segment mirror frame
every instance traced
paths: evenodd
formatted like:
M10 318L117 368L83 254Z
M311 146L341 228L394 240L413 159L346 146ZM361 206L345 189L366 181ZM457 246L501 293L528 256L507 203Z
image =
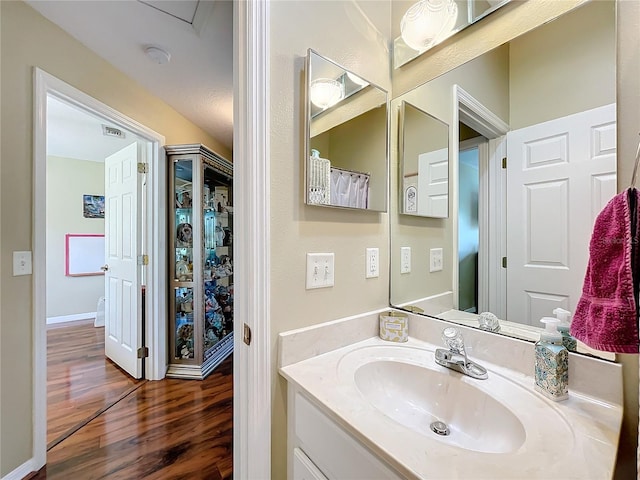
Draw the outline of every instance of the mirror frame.
M303 188L303 203L308 206L326 208L340 209L358 212L388 213L389 209L390 167L390 137L389 132L390 96L387 90L361 76L361 75L346 68L340 64L322 55L312 48L308 48L305 60L304 81L305 94L303 99L304 105L304 142L303 175L304 179ZM364 90L370 86L382 92L385 96L384 106L385 110L385 141L384 168L379 171L384 172L383 190L384 194L384 206L380 209L350 207L337 205L313 203L309 203L309 159L311 155L311 125L312 121L311 110L311 60L312 54L317 56L347 73L351 73L369 84L344 96L345 99ZM341 104L337 103L325 110L330 110ZM365 114L372 110L368 110Z

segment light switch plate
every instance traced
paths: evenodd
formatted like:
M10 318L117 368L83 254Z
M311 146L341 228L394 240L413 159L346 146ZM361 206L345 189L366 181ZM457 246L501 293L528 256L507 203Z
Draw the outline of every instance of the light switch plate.
M406 274L411 272L411 247L401 247L401 257L400 274Z
M430 272L443 271L443 248L434 248L430 250Z
M365 278L374 278L379 277L379 248L366 248L366 267Z
M334 286L334 253L307 253L306 284L306 289L312 289L330 287Z
M32 256L31 251L13 251L13 276L28 275L32 275Z

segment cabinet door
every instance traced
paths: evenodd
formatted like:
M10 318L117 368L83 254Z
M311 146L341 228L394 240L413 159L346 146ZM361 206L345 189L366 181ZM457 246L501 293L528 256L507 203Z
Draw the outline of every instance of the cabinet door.
M300 447L304 452L322 472L329 480L384 480L398 480L402 478L367 448L338 425L302 394L297 392L292 403L294 411L293 422L294 447Z
M172 183L174 192L173 219L171 248L174 296L172 300L173 310L173 322L172 335L174 339L171 349L172 353L172 361L193 362L196 356L196 348L194 334L194 309L193 266L194 262L193 195L193 160L189 157L184 157L174 162Z
M204 303L203 348L205 361L209 359L218 349L217 345L233 331L233 269L232 246L232 220L233 212L230 180L207 163L203 162L202 178L203 182L202 194L203 202L202 228L203 236L202 242L203 254L202 275L203 281Z
M328 480L322 473L305 454L301 449L295 447L293 457L293 480Z

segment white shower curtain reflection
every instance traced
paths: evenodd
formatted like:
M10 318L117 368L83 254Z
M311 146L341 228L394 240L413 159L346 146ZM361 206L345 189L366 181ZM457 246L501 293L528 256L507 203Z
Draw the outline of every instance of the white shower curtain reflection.
M369 175L362 173L331 167L331 183L330 192L332 205L364 209L368 208L369 183Z

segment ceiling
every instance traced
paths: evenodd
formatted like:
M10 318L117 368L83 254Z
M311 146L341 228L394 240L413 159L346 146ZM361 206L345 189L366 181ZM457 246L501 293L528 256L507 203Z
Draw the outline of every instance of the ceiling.
M47 156L55 156L74 159L101 162L107 157L136 141L137 137L130 132L122 130L122 136L118 137L105 135L103 125L113 128L117 127L76 107L71 106L64 102L50 96L47 100Z
M233 137L233 3L229 0L101 0L95 1L27 0L26 3L169 105L231 150ZM167 64L157 64L144 53L147 46L157 46L171 54Z

